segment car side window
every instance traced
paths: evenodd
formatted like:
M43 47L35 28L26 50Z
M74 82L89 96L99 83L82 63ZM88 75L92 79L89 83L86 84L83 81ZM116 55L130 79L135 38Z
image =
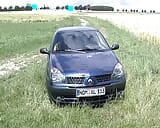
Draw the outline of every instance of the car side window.
M64 50L66 46L64 42L64 37L61 35L63 34L57 33L53 42L52 52L53 51L54 52Z
M59 42L57 43L53 46L53 50L54 52L60 50L60 47Z

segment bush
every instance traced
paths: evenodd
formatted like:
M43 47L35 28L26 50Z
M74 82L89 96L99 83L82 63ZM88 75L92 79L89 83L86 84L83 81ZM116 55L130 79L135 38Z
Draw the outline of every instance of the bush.
M7 7L4 7L3 11L7 11Z
M68 10L68 5L67 6L66 4L65 9Z
M20 7L19 6L15 6L15 11L20 11Z
M61 8L58 6L57 5L56 10L59 10Z
M13 9L14 11L13 6L9 6L8 11L13 11Z
M94 11L114 11L114 8L109 6L91 6L90 9Z
M90 10L87 8L91 8L87 5L86 5L82 7L82 10Z
M46 9L51 9L48 7L48 6L44 8Z
M75 6L75 10L79 10L78 6Z
M79 7L79 10L81 10L83 9L82 5L79 5L78 9Z
M25 8L25 10L30 11L28 10L32 10L32 7L29 5L28 4Z
M25 11L25 7L23 6L21 6L20 9L20 11Z
M64 7L64 6L62 6L61 8L63 11Z
M47 6L48 7L43 6L45 7L40 7L40 10L47 9L51 9Z

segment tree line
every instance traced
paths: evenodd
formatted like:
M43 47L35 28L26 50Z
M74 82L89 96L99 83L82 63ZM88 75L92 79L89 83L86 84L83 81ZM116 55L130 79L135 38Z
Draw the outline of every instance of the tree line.
M27 11L32 10L31 4L27 4L26 6L17 6L19 5L14 6L10 6L7 8L8 7L3 7L3 9L0 5L0 11Z
M74 6L74 9L77 10L85 10L100 11L109 11L124 12L136 13L140 12L143 13L147 13L147 11L143 9L141 10L133 9L127 10L129 9L123 9L119 10L121 9L114 10L114 8L110 6L90 6L89 4L87 5L81 6L83 5ZM0 11L28 11L32 10L32 5L30 4L26 4L26 6L17 6L19 5L14 6L4 7L2 8L0 5ZM56 8L54 9L59 10L64 10L64 9L68 10L69 5L64 5L66 6L56 6ZM50 9L49 7L44 5L45 6L38 8L41 10ZM151 10L148 12L152 13L155 13L155 10Z
M131 10L125 9L121 9L123 10L118 9L115 11L120 12L124 12L137 13L147 13L147 10L143 9L142 10L134 9L129 9ZM153 13L157 12L154 10L149 10L148 12Z

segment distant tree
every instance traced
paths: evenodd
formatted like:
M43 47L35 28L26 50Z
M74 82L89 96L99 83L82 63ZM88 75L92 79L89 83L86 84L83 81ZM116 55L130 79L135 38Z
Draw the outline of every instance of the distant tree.
M85 6L82 7L82 10L86 10L87 8L86 4Z
M145 13L148 11L144 10L144 14Z
M78 6L73 7L76 9L74 10L79 10Z
M82 5L79 5L79 10L82 10Z
M24 11L25 9L24 5L23 7L22 5L20 8L21 11Z
M131 12L133 12L132 8L130 11Z
M124 12L124 9L122 9L122 12Z
M153 10L153 13L155 13L155 10Z
M13 6L9 6L8 10L11 11L13 10Z
M68 5L65 5L65 9L68 10Z
M144 13L144 10L140 11L143 13Z
M56 10L59 10L61 8L58 6L57 5Z
M31 4L28 3L25 7L25 10L30 11L28 10L32 10Z
M15 7L15 11L20 11L20 7L16 5Z
M51 9L48 7L48 6L44 8L46 9Z
M3 11L7 11L7 7L5 7L4 6Z
M150 10L150 13L152 13L152 10Z
M135 10L132 11L135 13Z
M117 9L117 13L118 12L121 10Z
M62 6L61 8L63 11L64 7L64 6Z
M0 5L0 10L1 12L2 8Z
M135 11L138 13L138 10Z
M126 10L125 8L125 12L128 12L127 8Z

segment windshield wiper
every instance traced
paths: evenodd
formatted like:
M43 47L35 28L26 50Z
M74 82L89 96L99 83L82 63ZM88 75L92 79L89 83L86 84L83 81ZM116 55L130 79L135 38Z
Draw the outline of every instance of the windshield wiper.
M81 53L85 53L85 52L78 49L62 49L64 50L59 50L57 51L70 52L74 52Z
M84 49L77 49L77 51L91 51L100 50L102 49L94 49L86 48Z
M86 53L86 51L101 51L106 49L94 49L86 48L84 49L69 49L57 50L61 52L61 51L64 52L73 52L82 53Z

